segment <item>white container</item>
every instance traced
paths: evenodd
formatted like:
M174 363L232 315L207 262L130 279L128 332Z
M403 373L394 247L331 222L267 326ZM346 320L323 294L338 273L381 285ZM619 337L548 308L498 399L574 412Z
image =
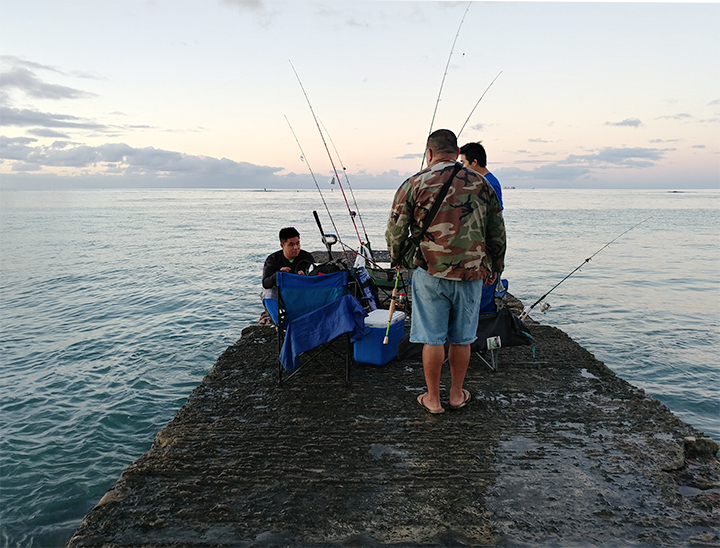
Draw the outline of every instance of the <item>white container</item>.
M370 312L364 320L366 326L374 328L386 328L388 323L389 313L389 309L377 309ZM405 313L401 311L394 311L391 323L391 325L397 322L405 319Z

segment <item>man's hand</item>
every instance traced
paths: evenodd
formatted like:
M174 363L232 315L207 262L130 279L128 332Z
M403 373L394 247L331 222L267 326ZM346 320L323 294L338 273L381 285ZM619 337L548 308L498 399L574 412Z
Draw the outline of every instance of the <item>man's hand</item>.
M494 284L497 278L497 273L494 272L490 277L486 278L484 282L484 286L490 286Z
M291 268L289 267L283 267L279 270L281 271L286 272L291 272Z

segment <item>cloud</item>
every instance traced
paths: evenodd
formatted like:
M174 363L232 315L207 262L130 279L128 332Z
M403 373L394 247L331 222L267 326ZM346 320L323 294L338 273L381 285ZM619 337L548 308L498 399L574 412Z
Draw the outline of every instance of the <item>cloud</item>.
M609 126L632 127L638 127L642 125L641 119L633 118L629 118L619 122L606 122L605 125Z
M26 131L27 133L38 137L61 138L69 139L69 135L62 133L49 129L31 129Z
M71 168L77 170L94 169L102 174L144 175L165 178L191 176L201 176L211 183L215 176L221 179L236 178L245 180L264 179L282 170L282 167L259 166L244 162L239 163L225 158L220 159L196 156L149 147L143 148L135 148L123 143L112 143L94 147L85 145L71 145L67 142L57 141L50 146L39 146L36 139L24 137L9 138L0 136L0 160L12 161L12 171L39 171L44 168Z
M707 106L716 106L720 105L720 99L718 100L714 100L710 102L709 102Z
M658 119L666 119L681 120L685 120L693 118L692 114L686 113L677 113L679 114L670 115L666 115L655 118Z
M15 67L23 67L34 70L44 70L57 73L58 74L82 78L100 80L101 78L94 74L81 71L64 71L53 66L45 65L27 60L16 56L4 55L0 55L0 63Z
M34 149L34 148L27 145L37 142L37 139L25 137L8 138L4 136L0 136L0 160L17 160L26 161Z
M699 144L700 145L695 145L691 146L691 148L700 149L705 149L706 147L705 145Z
M13 107L0 106L0 126L22 127L35 126L57 128L67 128L82 129L103 130L107 129L107 126L89 121L84 121L80 118L70 115L45 113L35 110L11 108Z
M256 20L264 27L268 27L279 13L279 11L270 9L264 0L222 0L222 3L231 7L237 8L242 13L247 12L256 16Z
M265 8L263 0L222 0L223 3L228 5L237 7L241 10L261 11Z
M578 166L566 166L555 164L550 164L538 167L532 170L526 170L512 167L493 170L493 173L502 181L532 180L536 181L541 180L564 181L575 181L585 176L592 174L592 170L586 167Z
M671 149L641 148L615 148L609 147L594 153L581 155L569 155L566 159L527 170L515 167L499 168L493 171L503 183L530 181L551 181L555 183L567 183L585 180L597 179L605 169L639 169L652 167L664 157L664 153Z
M5 188L199 188L315 188L309 174L289 173L279 177L282 167L262 166L233 160L190 155L151 147L135 148L124 143L110 143L96 147L56 140L51 146L40 145L37 139L26 137L0 137L0 163L10 167L13 173L4 173L0 179L0 187ZM362 171L352 176L352 184L357 188L385 188L398 185L411 174L392 170L379 175L372 175Z
M0 74L0 92L5 93L10 90L15 89L19 90L31 97L43 99L75 99L93 97L95 94L62 85L46 83L40 79L28 69L23 67L15 67L12 69Z
M400 156L396 157L396 159L400 160L415 159L422 158L424 154L420 153L410 153Z
M552 142L541 138L531 138L527 140L530 142L537 143L548 143Z
M561 162L563 164L585 165L595 167L630 167L634 168L643 167L650 167L660 160L664 157L664 150L653 148L616 148L608 147L594 154L580 155L571 155Z

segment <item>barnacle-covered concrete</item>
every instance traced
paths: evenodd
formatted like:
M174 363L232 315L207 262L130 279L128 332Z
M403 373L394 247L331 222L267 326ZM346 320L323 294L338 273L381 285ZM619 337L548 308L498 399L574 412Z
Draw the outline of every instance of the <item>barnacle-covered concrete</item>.
M558 329L533 323L530 328L537 342L534 356L529 346L501 349L499 371L493 372L474 355L466 383L475 398L465 409L428 416L414 401L425 387L420 361L391 362L385 366L353 365L351 386L346 388L331 370L340 366L328 356L325 369L309 369L288 385L278 387L276 380L277 346L273 328L252 326L224 353L172 422L159 432L151 449L125 470L117 482L89 514L70 541L70 547L187 546L720 546L720 468L710 439L703 441L710 449L685 452L687 436L701 441L703 434L682 422L660 403L624 381Z

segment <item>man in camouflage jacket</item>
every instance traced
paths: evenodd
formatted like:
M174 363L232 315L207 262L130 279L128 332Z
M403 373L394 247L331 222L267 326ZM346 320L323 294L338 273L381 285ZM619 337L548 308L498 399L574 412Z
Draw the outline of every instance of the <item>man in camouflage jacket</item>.
M414 260L416 268L413 274L413 303L410 341L423 344L423 364L428 392L418 397L418 402L427 412L438 413L445 411L440 402L439 387L442 367L445 357L444 342L450 342L449 357L452 381L449 404L451 409L463 408L470 400L470 393L462 388L471 353L470 345L475 339L483 284L492 284L503 271L506 246L506 237L501 205L492 187L480 174L462 167L452 181L446 196L419 245L422 257ZM405 181L396 193L386 231L386 239L391 255L391 265L396 266L401 261L400 250L403 240L420 234L422 220L432 207L435 199L454 170L459 151L456 137L451 130L439 130L429 135L426 152L428 167Z

